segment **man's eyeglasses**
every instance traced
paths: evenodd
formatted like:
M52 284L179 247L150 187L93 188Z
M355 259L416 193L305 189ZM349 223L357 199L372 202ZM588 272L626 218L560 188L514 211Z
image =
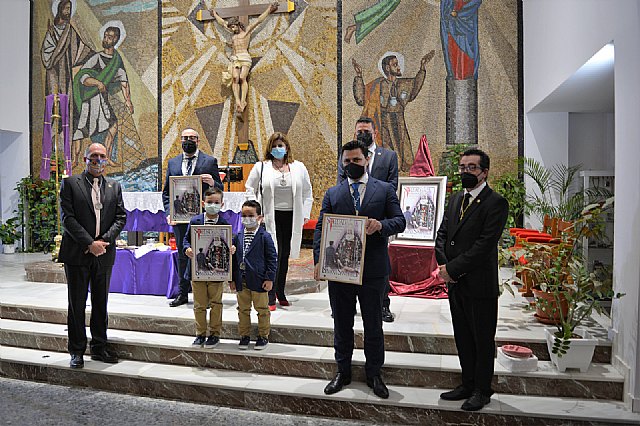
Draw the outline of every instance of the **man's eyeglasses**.
M482 167L478 165L472 164L466 166L464 165L460 165L458 166L458 170L461 174L462 173L466 171L470 172L474 172L477 170L482 170Z
M192 135L194 136L181 136L181 141L196 141L198 140L198 136Z

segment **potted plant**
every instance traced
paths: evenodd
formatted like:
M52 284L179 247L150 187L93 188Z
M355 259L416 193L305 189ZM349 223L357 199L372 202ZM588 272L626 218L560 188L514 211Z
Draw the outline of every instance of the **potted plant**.
M525 211L538 217L541 223L545 215L568 221L578 218L587 202L603 201L613 195L609 189L597 187L589 188L583 191L574 191L574 182L581 169L582 165L570 166L559 164L549 169L535 159L525 158L523 162L523 172L534 184L528 188L525 204Z
M14 217L9 219L4 223L0 223L0 238L3 244L3 252L6 254L15 253L15 242L22 237L22 232L18 229L19 223L19 217Z
M591 204L582 209L578 216L562 234L558 242L539 244L526 244L515 254L519 260L516 266L536 287L534 302L538 317L542 317L543 321L556 326L546 330L548 346L552 361L562 371L569 367L587 370L598 339L590 339L588 333L579 326L595 312L603 313L604 309L601 303L604 298L620 298L623 294L614 294L611 269L603 267L589 272L582 257L581 245L586 238L603 239L605 223L604 219L606 212L613 205L613 196L606 200ZM575 360L576 354L584 358Z

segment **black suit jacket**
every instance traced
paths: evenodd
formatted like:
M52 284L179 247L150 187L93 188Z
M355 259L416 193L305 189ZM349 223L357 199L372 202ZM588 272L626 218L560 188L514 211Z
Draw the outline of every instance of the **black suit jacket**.
M464 191L457 193L451 197L438 232L435 247L436 258L439 265L446 265L447 271L451 277L457 283L450 284L457 287L462 294L476 298L490 298L497 297L499 293L498 258L497 244L500 238L508 216L508 202L499 194L495 192L487 185L472 202L461 221L459 221L460 210L464 195Z
M115 242L126 222L126 212L124 206L120 184L111 178L104 178L101 189L101 199L103 207L100 213L100 235L95 238L96 219L92 200L91 187L87 182L87 178L94 178L85 172L78 175L74 175L63 179L60 190L61 208L61 218L64 229L59 255L59 261L71 265L88 265L96 257L90 253L85 253L92 242L99 239L110 243L105 254L97 258L103 266L110 266L114 264L116 247Z
M210 174L215 182L215 187L224 190L224 187L220 179L217 159L206 154L200 150L198 156L192 175ZM162 193L163 201L166 215L169 215L170 210L169 205L170 202L169 197L170 196L169 181L169 176L183 176L182 167L184 153L177 156L169 159L165 176L165 181ZM209 187L209 185L203 182L201 197L204 199L204 193Z
M371 172L369 175L384 182L390 183L395 191L397 191L398 183L398 158L396 152L382 147L377 147L375 153L375 158ZM338 184L342 182L345 178L342 162L339 158L338 165Z

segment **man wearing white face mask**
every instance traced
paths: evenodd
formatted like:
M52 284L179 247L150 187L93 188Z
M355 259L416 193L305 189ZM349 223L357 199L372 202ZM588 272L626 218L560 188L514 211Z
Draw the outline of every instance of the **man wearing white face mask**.
M194 300L194 312L196 327L196 338L191 345L198 347L213 348L219 344L222 325L222 295L224 282L204 281L191 281ZM205 191L203 203L205 212L192 218L186 232L183 243L186 257L194 258L194 253L191 247L191 225L230 225L218 214L223 205L223 192L217 188L210 188ZM208 305L211 310L208 326L206 319ZM233 255L236 247L232 245L229 250L229 255ZM198 253L198 257L207 257L202 253ZM203 264L200 260L197 264Z
M276 297L281 306L290 306L285 294L285 286L288 269L289 258L297 259L299 257L303 227L309 220L313 200L311 183L307 169L302 162L294 160L290 144L286 135L276 131L269 139L264 156L265 161L256 163L253 168L245 184L247 200L257 200L262 204L266 229L277 244L278 259L276 277L273 288L269 293L269 310L276 310Z
M112 269L115 259L115 242L126 222L126 217L120 184L104 176L104 172L107 161L107 152L104 144L92 143L85 152L86 172L63 179L60 191L61 207L61 218L64 229L58 260L64 264L68 288L68 350L71 355L70 368L82 368L84 364L83 355L86 349L87 341L85 326L85 313L89 282L91 283L91 318L90 322L91 338L90 346L92 359L114 364L118 359L116 354L107 350L107 300Z

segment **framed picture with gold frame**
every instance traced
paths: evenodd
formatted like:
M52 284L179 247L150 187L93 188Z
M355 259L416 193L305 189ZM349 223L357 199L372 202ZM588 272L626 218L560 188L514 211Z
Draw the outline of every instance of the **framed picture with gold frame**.
M363 216L340 215L334 214L323 214L319 261L320 267L320 278L332 281L358 285L362 285L362 280L366 242L365 228L367 217Z

